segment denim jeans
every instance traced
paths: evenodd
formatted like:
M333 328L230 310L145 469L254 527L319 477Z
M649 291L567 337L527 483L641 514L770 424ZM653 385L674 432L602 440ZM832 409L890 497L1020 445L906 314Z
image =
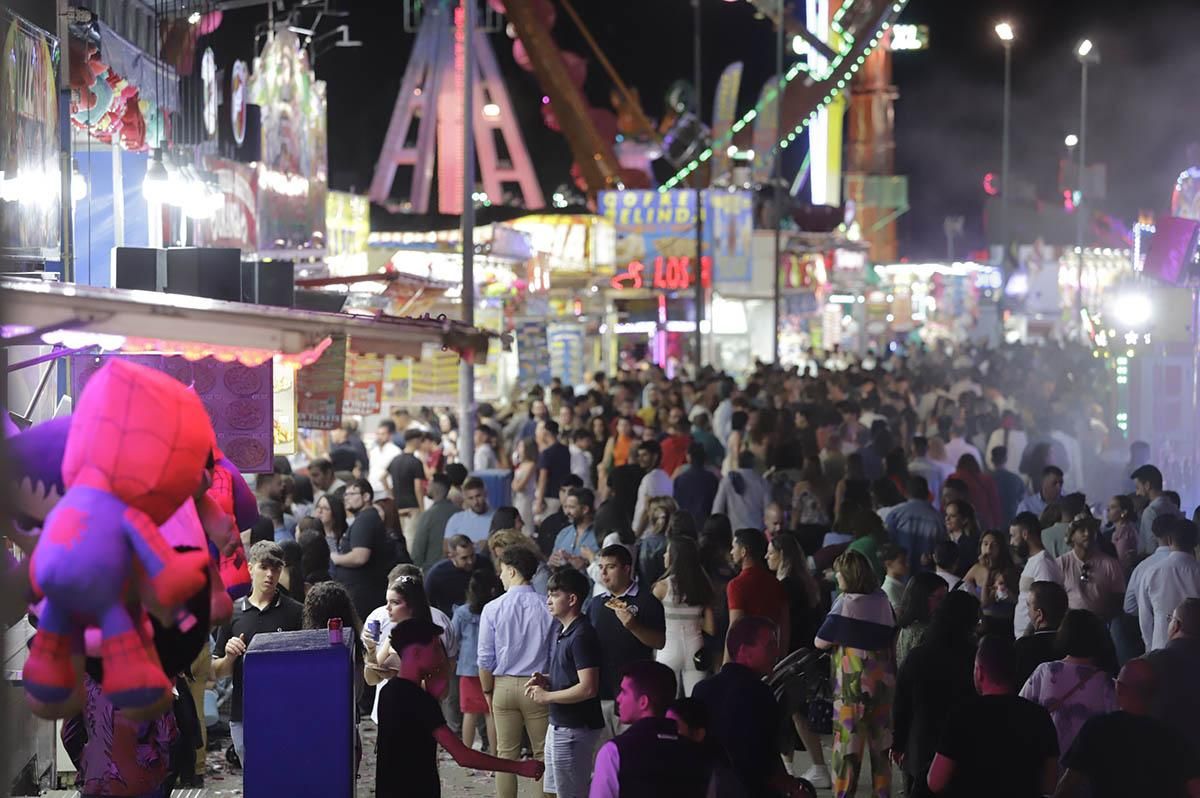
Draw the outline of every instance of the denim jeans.
M547 731L545 747L545 763L544 792L554 794L559 798L588 798L593 756L600 733L599 729L561 727L551 724Z
M244 731L243 722L238 722L230 721L230 733L235 750L244 770L245 766Z

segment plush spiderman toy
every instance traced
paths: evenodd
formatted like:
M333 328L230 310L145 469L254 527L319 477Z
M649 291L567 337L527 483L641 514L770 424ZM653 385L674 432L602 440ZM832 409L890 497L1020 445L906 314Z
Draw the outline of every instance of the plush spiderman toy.
M68 718L82 703L82 662L85 627L99 627L104 676L101 687L112 703L133 717L153 717L170 705L172 684L163 671L147 629L146 608L127 599L132 585L164 624L189 629L196 621L181 605L206 585L207 555L202 552L176 553L158 529L200 488L215 445L211 423L198 397L167 374L119 360L106 365L91 378L72 415L62 471L66 493L50 513L30 562L30 581L35 594L46 597L24 672L24 686L34 713L46 718Z
M219 448L214 448L215 463L212 474L212 484L207 493L207 498L235 525L234 530L236 541L229 549L222 549L219 554L219 567L220 577L232 599L237 599L249 594L251 587L251 582L245 551L237 530L250 529L259 518L256 498L237 468ZM211 517L211 511L200 504L198 508L206 527L220 523Z

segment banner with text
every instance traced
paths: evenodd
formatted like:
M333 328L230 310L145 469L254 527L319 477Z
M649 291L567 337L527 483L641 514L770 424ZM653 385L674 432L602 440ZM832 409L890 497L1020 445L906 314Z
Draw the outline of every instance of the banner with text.
M695 256L696 190L663 191L621 191L599 192L600 211L616 226L618 274L612 280L616 289L629 287L680 290L694 284L695 275L690 262ZM711 264L711 279L724 282L749 282L752 272L753 196L750 191L704 191L703 255L706 268ZM685 281L629 280L628 274L633 264L638 264L637 272L654 272L679 267L687 270Z

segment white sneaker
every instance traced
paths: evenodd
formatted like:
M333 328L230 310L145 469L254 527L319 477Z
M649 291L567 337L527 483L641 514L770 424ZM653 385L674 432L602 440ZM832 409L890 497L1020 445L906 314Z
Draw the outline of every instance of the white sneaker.
M818 765L811 765L800 778L810 782L815 788L822 789L830 789L832 786L832 780L828 766Z

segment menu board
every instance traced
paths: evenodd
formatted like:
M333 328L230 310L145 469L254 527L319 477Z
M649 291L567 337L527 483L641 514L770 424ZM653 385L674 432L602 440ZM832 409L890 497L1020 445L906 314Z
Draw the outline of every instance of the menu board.
M297 424L298 428L329 430L337 428L341 425L345 382L346 354L346 340L344 336L336 336L315 364L302 368L297 375L296 387L297 399Z
M525 319L516 321L514 329L517 346L518 366L518 382L523 389L534 385L548 385L551 378L550 352L547 346L546 327L544 320Z
M273 372L273 433L274 455L291 455L297 452L297 413L295 383L296 379L296 370L289 366L277 364Z
M383 400L387 405L389 411L405 405L411 400L412 379L412 360L408 358L400 358L390 355L385 357L383 381Z
M585 384L584 328L578 323L550 324L547 329L547 334L551 373L561 379L566 386L577 386Z
M235 466L244 473L270 473L273 463L273 392L272 365L270 361L257 366L221 362L212 358L190 361L181 356L163 355L78 355L71 358L73 396L78 397L92 376L109 360L119 358L167 373L183 384L190 386L201 399L212 423L218 446Z
M413 363L411 369L411 401L418 404L433 405L453 404L457 402L460 378L460 358L456 352L442 349L438 344L424 344L421 359Z
M366 354L352 354L347 357L345 377L345 391L342 404L342 414L347 415L372 415L380 412L383 389L385 359L376 355Z

